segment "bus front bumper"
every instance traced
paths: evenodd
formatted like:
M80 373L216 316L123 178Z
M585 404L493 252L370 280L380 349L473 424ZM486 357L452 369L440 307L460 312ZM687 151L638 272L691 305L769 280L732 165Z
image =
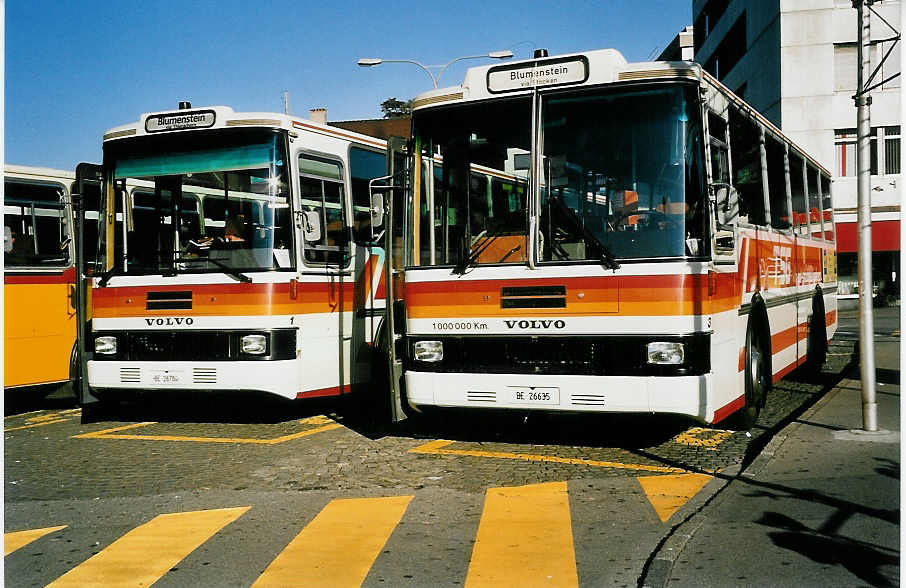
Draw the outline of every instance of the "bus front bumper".
M198 362L106 361L88 361L88 382L90 387L97 390L130 390L135 391L178 390L263 392L295 400L300 389L297 360L270 361Z
M415 409L429 406L554 411L616 413L668 413L686 415L702 421L712 421L714 408L706 406L712 384L712 374L662 377L563 375L519 375L515 374L439 373L406 371L405 380L408 403Z

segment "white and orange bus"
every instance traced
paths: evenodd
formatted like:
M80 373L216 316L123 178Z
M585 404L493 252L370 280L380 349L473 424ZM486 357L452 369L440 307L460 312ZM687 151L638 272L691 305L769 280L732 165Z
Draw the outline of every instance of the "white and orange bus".
M64 383L70 380L75 362L74 348L76 332L74 288L75 274L70 248L72 220L69 196L74 177L72 172L36 167L6 165L4 169L4 389Z
M372 240L368 181L385 173L384 141L280 113L239 113L222 106L194 108L182 103L179 110L145 114L136 122L109 130L104 137L104 162L98 173L103 179L98 268L91 280L90 323L85 339L86 386L82 393L84 403L114 400L131 391L256 391L290 399L342 395L370 378L373 334L384 308L380 285L383 250L365 245Z
M430 91L414 99L412 136L409 142L407 196L395 199L391 218L401 219L386 245L398 262L388 297L401 307L393 314L399 397L411 408L463 407L523 410L675 413L713 424L734 415L743 426L752 425L773 382L808 360L820 366L836 326L836 265L830 174L764 118L692 62L629 63L615 50L599 50L469 69L462 86ZM493 170L497 188L482 183L478 169Z

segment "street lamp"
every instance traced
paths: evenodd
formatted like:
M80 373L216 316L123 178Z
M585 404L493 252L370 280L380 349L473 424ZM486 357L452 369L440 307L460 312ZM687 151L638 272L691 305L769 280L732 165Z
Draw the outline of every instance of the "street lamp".
M511 50L504 50L502 51L495 51L480 55L466 56L458 57L445 64L439 65L425 65L419 62L412 60L408 60L372 58L362 58L358 60L357 64L362 67L370 67L379 65L383 63L411 63L423 69L431 78L435 89L438 87L438 81L441 76L448 67L455 62L467 59L489 58L494 59L508 59L514 56ZM436 75L430 70L440 68Z

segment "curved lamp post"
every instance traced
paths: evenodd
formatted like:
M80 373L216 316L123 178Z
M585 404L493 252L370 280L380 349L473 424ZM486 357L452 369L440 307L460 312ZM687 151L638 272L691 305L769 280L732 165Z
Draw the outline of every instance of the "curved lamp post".
M466 56L458 57L445 64L437 65L425 65L417 61L404 59L361 58L356 63L362 67L371 67L379 65L383 63L411 63L423 69L431 78L435 89L438 87L438 80L447 68L455 62L467 59L487 58L496 59L508 59L514 56L512 51L506 50L501 51L495 51L480 55ZM432 68L439 70L436 76L431 70Z

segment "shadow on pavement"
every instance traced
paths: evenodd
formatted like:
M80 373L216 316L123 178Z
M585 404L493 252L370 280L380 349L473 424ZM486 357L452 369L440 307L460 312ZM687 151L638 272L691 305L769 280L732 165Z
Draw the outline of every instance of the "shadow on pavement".
M841 565L854 575L871 585L880 587L897 586L899 555L897 551L840 536L834 532L854 513L848 512L841 512L833 514L820 529L814 530L787 516L776 512L765 512L756 523L781 530L767 533L777 547L796 552L818 563L829 565Z

